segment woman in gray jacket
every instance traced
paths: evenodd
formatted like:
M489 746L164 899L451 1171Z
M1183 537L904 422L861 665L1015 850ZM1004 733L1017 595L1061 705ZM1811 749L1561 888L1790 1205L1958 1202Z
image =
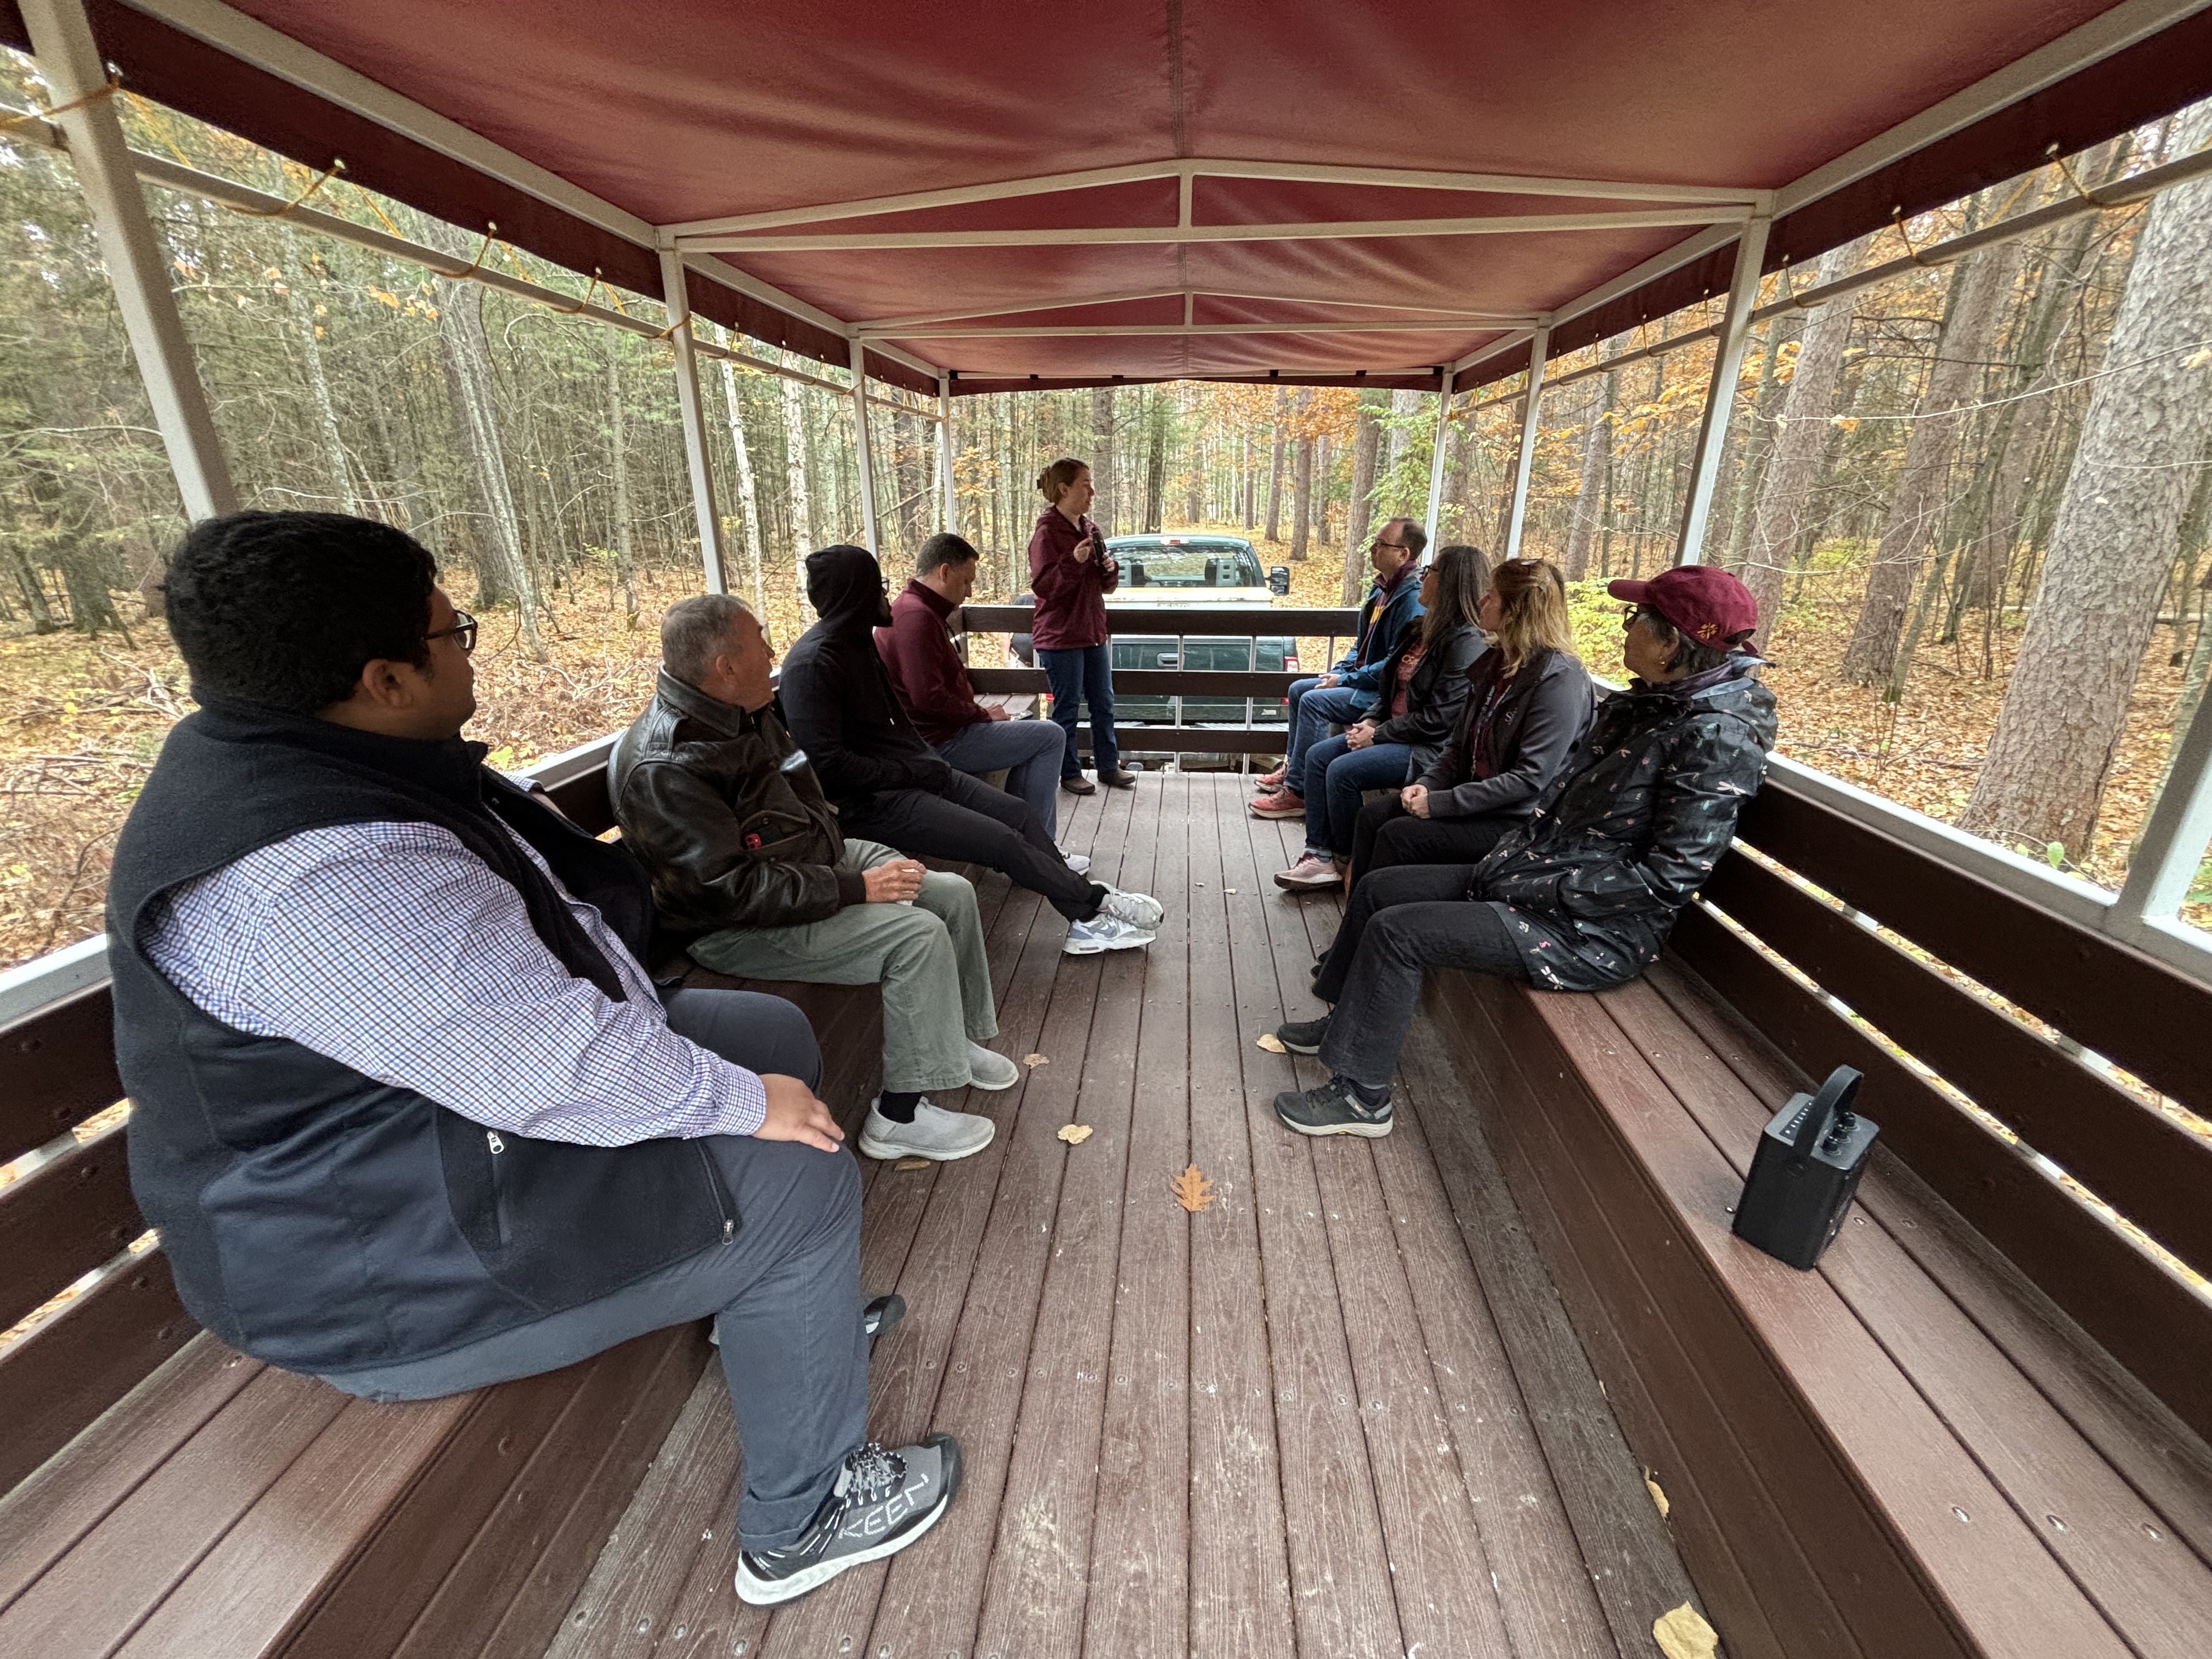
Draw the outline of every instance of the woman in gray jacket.
M1564 580L1556 567L1543 560L1508 560L1493 572L1478 617L1494 642L1466 671L1470 687L1448 737L1414 767L1412 783L1359 811L1352 844L1352 879L1394 865L1475 862L1528 814L1589 723L1595 686L1574 651Z

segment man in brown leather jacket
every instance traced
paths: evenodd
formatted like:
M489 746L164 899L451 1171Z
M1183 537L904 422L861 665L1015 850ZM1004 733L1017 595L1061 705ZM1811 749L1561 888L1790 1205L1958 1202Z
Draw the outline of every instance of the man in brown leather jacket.
M627 843L650 872L657 912L669 928L699 934L690 951L703 966L732 975L823 983L881 983L884 1006L884 1091L872 1104L858 1145L870 1157L956 1159L981 1150L994 1134L990 1118L940 1109L926 1091L1010 1086L1019 1076L1014 1063L982 1045L997 1032L988 963L974 890L962 877L930 871L885 845L846 838L804 752L793 741L775 707L769 647L759 621L738 599L709 593L679 602L662 619L663 665L653 701L619 741L609 774L612 804Z

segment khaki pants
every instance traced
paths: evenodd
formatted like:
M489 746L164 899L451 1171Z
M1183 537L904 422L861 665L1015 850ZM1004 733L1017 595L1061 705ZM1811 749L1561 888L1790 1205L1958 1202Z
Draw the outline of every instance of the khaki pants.
M737 976L811 983L881 985L884 1012L883 1088L891 1091L951 1091L969 1082L968 1041L984 1042L997 1033L989 968L974 890L963 877L930 871L915 902L854 904L820 921L781 927L728 929L704 936L690 948L693 958L714 971ZM839 869L861 871L905 856L890 847L848 838Z

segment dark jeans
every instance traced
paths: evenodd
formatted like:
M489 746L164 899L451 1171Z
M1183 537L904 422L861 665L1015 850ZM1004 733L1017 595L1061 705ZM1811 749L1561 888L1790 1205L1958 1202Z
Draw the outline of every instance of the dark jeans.
M1119 771L1118 749L1114 727L1115 708L1109 643L1076 649L1038 649L1036 654L1048 678L1053 700L1052 719L1061 727L1066 739L1061 776L1073 778L1080 775L1078 729L1081 702L1088 702L1091 718L1094 769L1103 775Z
M1395 1072L1406 1033L1417 1008L1425 968L1456 967L1527 980L1503 905L1467 900L1473 866L1413 865L1378 872L1358 880L1335 942L1324 960L1315 994L1334 1006L1319 1057L1332 1073L1371 1088L1385 1086Z
M1306 852L1344 858L1354 852L1356 827L1364 791L1370 788L1400 788L1405 785L1413 752L1408 745L1379 742L1355 750L1341 734L1320 739L1307 750L1303 767L1303 784L1297 788L1305 800Z
M744 1450L738 1529L747 1547L769 1549L795 1541L833 1484L844 1456L865 1438L868 1355L858 1281L861 1181L853 1156L793 1143L717 1134L702 1139L733 1194L741 1224L732 1239L599 1298L439 1356L328 1378L343 1390L380 1401L435 1397L560 1369L654 1329L713 1316L722 1366ZM805 1014L787 1000L752 993L697 988L678 991L667 1004L670 1027L750 1071L783 1073L817 1085L822 1060Z
M1406 811L1396 794L1365 805L1360 811L1353 833L1352 872L1355 880L1373 872L1397 866L1423 864L1473 864L1480 861L1505 834L1523 821L1520 817L1480 814L1444 818L1420 818Z
M1095 916L1106 890L1074 874L1053 840L1021 799L956 770L940 793L911 789L882 792L840 806L841 826L847 838L877 842L910 854L979 863L1007 875L1017 884L1042 896L1069 921L1086 921Z

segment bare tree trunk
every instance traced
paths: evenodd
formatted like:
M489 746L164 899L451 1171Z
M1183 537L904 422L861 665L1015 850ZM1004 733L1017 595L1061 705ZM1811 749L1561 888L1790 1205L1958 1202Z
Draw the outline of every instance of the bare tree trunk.
M613 507L611 530L618 580L623 595L625 614L634 626L639 610L635 574L632 503L622 387L617 353L617 337L610 331L605 340L605 373Z
M1118 498L1115 477L1115 410L1114 388L1103 386L1092 390L1091 422L1093 434L1091 466L1096 493L1091 509L1091 515L1103 534L1113 536Z
M1743 439L1735 481L1729 535L1722 562L1723 569L1741 574L1760 487L1771 458L1776 434L1775 416L1787 386L1780 374L1782 349L1797 337L1799 319L1790 315L1775 319L1770 326L1763 354L1759 389Z
M1577 489L1561 572L1567 580L1576 581L1586 579L1593 540L1602 515L1603 478L1610 459L1609 430L1606 424L1607 390L1613 377L1592 375L1584 417L1585 428Z
M313 269L311 261L301 251L296 233L289 223L280 226L285 244L287 306L301 341L307 377L317 418L317 426L334 493L333 497L348 514L360 515L363 508L356 489L325 370L320 331L307 283Z
M1366 585L1369 565L1367 555L1381 434L1379 417L1381 407L1372 394L1361 392L1358 400L1345 546L1341 603L1348 605L1358 602Z
M1327 546L1329 538L1328 520L1329 495L1333 482L1334 459L1331 441L1325 434L1314 439L1313 487L1310 492L1312 515L1311 526L1313 538L1319 545Z
M744 520L746 584L757 614L766 617L763 577L763 537L761 500L743 421L735 364L725 357L720 366Z
M780 393L786 428L785 436L787 511L793 561L793 586L803 625L811 625L816 616L807 596L805 573L805 556L816 544L807 457L811 447L804 391L797 381L779 377Z
M1315 479L1316 438L1303 435L1297 440L1293 472L1291 544L1290 556L1293 562L1303 562L1308 557ZM1303 414L1311 398L1310 388L1301 388L1297 406Z
M1148 450L1144 532L1155 534L1162 530L1167 477L1167 441L1168 413L1164 401L1155 393L1150 397L1147 414Z
M2212 183L2199 179L2173 187L2151 202L2139 231L2135 257L2071 465L2043 574L1984 768L1960 821L1968 830L2039 844L2059 842L2077 859L2088 848L2106 779L2125 726L2129 702L2174 558L2194 477L2190 468L2212 435L2212 403L2182 350L2212 334ZM2188 155L2212 138L2212 103L2197 105L2175 134L2175 150Z
M1958 407L1975 397L1992 350L1996 330L2019 268L2019 246L2015 241L1984 248L1965 257L1956 270L1929 376L1910 428L1905 453L1887 514L1865 596L1839 671L1844 682L1864 686L1885 685L1893 675L1904 623L1915 585L1954 496L1949 469L1963 422Z
M1759 623L1753 647L1765 649L1781 609L1785 582L1798 547L1828 436L1834 393L1852 326L1855 302L1848 295L1826 302L1806 323L1790 380L1774 416L1775 436L1759 492L1741 576L1758 605ZM1863 237L1823 256L1811 281L1817 287L1857 270L1871 238Z
M1265 539L1271 544L1280 541L1280 515L1287 447L1287 440L1284 422L1288 397L1287 389L1279 390L1273 426L1267 501Z
M465 456L483 508L476 521L483 527L474 538L481 553L480 573L492 575L493 598L514 599L525 650L534 661L547 659L538 626L539 599L535 577L526 556L495 413L488 346L483 323L483 288L469 281L441 281L439 333L443 364Z

